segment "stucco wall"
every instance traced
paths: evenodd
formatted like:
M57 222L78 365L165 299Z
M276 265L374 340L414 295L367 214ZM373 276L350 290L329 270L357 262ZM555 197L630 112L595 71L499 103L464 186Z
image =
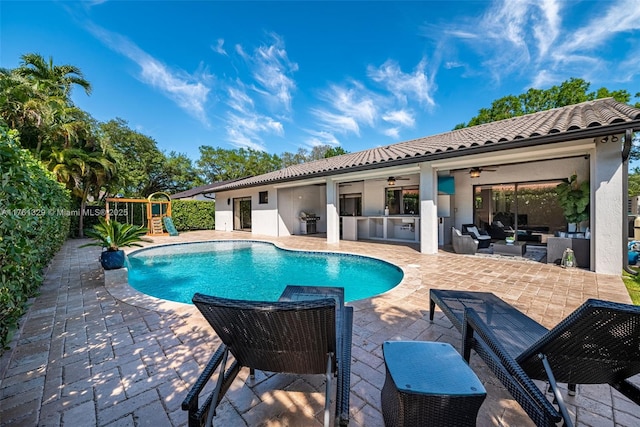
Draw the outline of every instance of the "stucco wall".
M591 187L592 191L591 216L596 218L595 225L592 220L592 234L595 246L591 251L595 254L595 271L599 273L621 275L623 256L627 256L626 250L623 254L623 223L626 219L626 208L623 212L623 206L626 206L626 194L623 200L622 187L623 174L621 156L621 143L597 143ZM592 264L594 264L594 259L592 255Z
M311 212L320 217L320 221L317 222L316 227L318 232L326 232L326 195L325 186L321 185L312 185L290 188L278 189L279 227L279 236L296 235L301 234L301 228L302 224L299 218L301 212Z

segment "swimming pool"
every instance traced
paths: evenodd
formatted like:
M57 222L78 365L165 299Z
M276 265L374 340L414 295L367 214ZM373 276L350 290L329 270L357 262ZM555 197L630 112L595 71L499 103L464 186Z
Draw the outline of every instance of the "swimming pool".
M128 280L130 285L139 291L158 298L190 304L194 292L237 299L275 301L287 285L329 286L340 286L345 288L345 301L351 301L370 297L387 291L399 284L403 277L402 269L387 262L363 256L334 253L293 251L281 249L270 243L253 241L211 241L160 246L138 250L128 255Z

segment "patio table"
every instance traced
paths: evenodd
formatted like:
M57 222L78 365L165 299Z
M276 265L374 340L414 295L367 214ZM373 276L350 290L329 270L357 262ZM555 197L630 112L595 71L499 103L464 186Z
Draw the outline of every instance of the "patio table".
M526 242L516 241L509 244L504 240L493 243L493 253L496 254L514 256L523 256L526 252Z
M486 391L479 379L456 350L449 343L410 341L388 341L383 344L383 355L385 364L386 378L381 394L383 418L386 426L475 426L478 412L486 396Z

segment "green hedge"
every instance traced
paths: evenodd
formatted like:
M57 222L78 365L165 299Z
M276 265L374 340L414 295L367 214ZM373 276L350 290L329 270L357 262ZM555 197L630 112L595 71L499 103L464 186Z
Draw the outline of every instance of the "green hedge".
M25 310L27 299L35 295L43 279L43 270L65 240L69 231L70 213L69 209L70 195L36 159L26 150L21 149L17 141L17 133L0 126L0 354L10 338L10 332L17 324Z
M201 230L211 230L215 229L215 201L179 200L172 200L172 205L171 209L173 222L178 231Z

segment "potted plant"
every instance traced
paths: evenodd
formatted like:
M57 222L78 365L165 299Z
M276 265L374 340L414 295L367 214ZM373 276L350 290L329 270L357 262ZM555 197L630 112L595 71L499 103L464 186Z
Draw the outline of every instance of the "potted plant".
M87 230L86 235L96 241L81 246L81 247L94 246L98 246L107 249L101 253L100 261L105 270L118 269L123 267L125 262L125 254L121 247L142 246L139 242L151 242L143 237L147 232L146 228L129 224L125 224L112 220L107 222L104 218L100 218L100 222L94 226L92 230Z
M575 172L569 179L559 184L556 188L556 193L558 197L559 203L563 210L564 215L569 225L568 229L569 233L573 227L575 232L578 224L589 219L590 187L589 182L585 181L578 183Z

